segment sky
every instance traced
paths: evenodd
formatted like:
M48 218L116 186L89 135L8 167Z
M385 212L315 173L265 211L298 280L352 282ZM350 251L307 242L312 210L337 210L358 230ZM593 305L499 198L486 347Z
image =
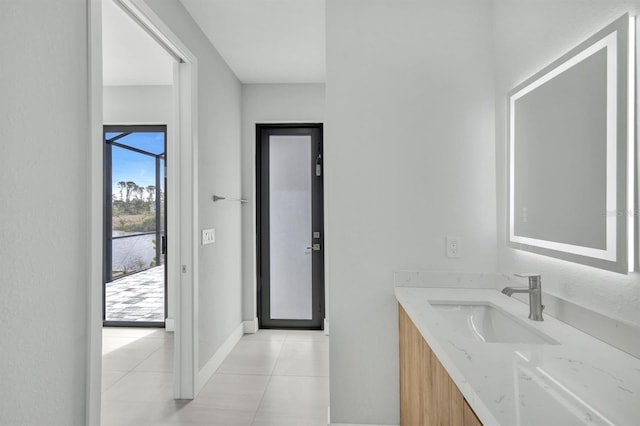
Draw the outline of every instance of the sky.
M156 186L155 171L155 157L143 154L116 146L112 146L112 192L119 200L120 196L120 189L117 182L124 181L133 181L139 186L146 187L150 185ZM164 152L164 134L161 132L136 132L117 140L118 143L125 145L134 147L148 152L159 154ZM107 139L112 138L122 132L110 132L105 134ZM164 176L163 164L161 161L161 181ZM148 195L145 190L144 197L146 199ZM123 197L127 191L123 189Z

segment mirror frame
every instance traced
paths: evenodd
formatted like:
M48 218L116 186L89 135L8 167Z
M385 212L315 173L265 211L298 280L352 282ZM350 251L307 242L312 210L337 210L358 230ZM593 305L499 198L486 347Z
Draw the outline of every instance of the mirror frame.
M635 19L626 14L511 90L508 95L507 174L507 246L514 248L621 273L627 273L635 268L634 250L635 236L629 237L629 233L633 234L635 226L633 183L635 168L635 93L629 94L630 89L635 91L635 59ZM606 234L606 249L583 246L567 241L553 241L537 238L531 235L520 235L516 232L515 219L515 199L519 189L515 180L515 152L518 148L516 137L516 116L518 112L516 101L525 97L547 82L603 49L607 51L606 138L602 141L606 154L606 211L605 229L599 229Z

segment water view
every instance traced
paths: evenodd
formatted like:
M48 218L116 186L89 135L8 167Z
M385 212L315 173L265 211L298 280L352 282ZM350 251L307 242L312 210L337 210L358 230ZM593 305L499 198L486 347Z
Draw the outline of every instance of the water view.
M145 235L140 235L132 237L119 239L114 239L112 243L112 263L113 279L117 278L117 275L121 275L136 271L144 270L155 265L156 252L154 240L156 239L156 234L149 234ZM128 232L113 230L113 237L138 234L135 232Z

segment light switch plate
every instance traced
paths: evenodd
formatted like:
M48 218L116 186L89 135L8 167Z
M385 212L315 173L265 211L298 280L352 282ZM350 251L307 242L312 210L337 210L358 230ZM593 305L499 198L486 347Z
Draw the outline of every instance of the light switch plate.
M204 245L210 244L215 242L215 229L211 228L209 229L203 229L202 231L201 240L201 244Z

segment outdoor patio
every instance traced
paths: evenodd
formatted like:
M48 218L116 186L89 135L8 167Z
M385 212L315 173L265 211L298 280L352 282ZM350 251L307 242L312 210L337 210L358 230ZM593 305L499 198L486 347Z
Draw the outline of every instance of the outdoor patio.
M162 265L115 280L105 285L105 321L146 322L163 322L165 318L164 297L164 265Z

